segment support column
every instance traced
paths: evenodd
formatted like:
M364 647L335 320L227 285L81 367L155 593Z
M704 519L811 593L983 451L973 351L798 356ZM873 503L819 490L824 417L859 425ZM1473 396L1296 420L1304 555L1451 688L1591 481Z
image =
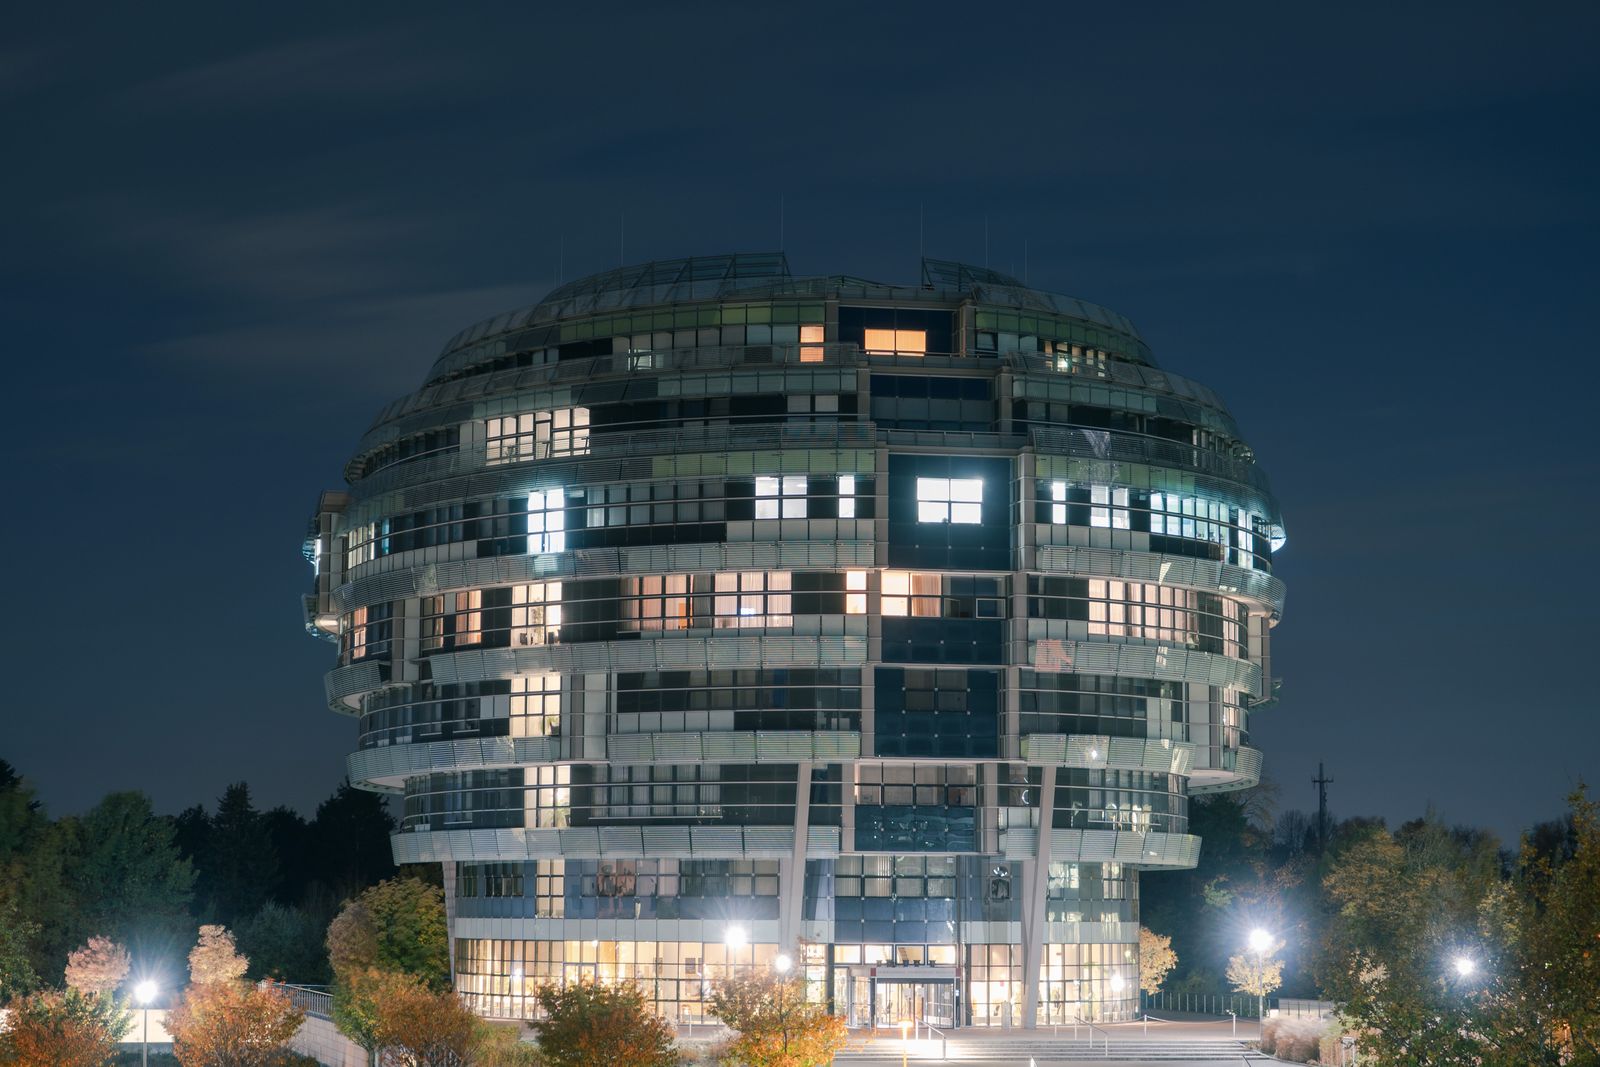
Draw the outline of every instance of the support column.
M803 921L804 881L809 832L809 803L813 765L809 760L797 764L793 851L789 858L780 860L779 911L779 952L791 952L799 942Z
M456 968L455 932L457 927L456 863L451 860L444 860L441 865L444 902L447 924L447 944L451 983L454 988Z
M1039 804L1039 822L1035 856L1029 863L1027 883L1022 905L1023 990L1022 1009L1024 1029L1037 1028L1040 997L1040 973L1043 959L1048 873L1051 856L1056 769L1052 764L1042 768L1041 793Z

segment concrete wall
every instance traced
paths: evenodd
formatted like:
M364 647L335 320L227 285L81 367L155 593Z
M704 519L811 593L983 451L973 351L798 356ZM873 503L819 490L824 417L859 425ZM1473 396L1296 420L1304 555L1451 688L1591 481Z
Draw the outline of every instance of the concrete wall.
M307 1015L302 1026L290 1043L291 1049L302 1054L311 1056L327 1067L369 1067L367 1052L354 1042L338 1032L333 1022L320 1016Z

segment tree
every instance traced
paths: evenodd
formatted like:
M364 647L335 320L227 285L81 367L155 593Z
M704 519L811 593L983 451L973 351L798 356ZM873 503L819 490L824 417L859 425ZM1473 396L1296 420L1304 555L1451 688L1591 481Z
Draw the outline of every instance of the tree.
M63 818L59 825L65 841L64 879L77 908L68 945L81 942L87 932L98 932L138 949L145 944L151 950L186 939L192 927L188 912L194 878L192 866L178 853L171 821L154 815L149 799L140 792L111 793L81 818Z
M293 1004L286 991L270 983L255 985L235 979L193 984L168 1016L166 1026L173 1039L175 1056L184 1067L274 1067L283 1060L287 1045L304 1021L304 1012Z
M248 968L248 960L238 953L233 935L221 925L205 925L200 928L198 942L189 954L191 981L196 986L218 985L242 979Z
M458 1067L467 1062L479 1040L480 1023L454 992L435 992L413 976L400 976L400 981L390 983L382 999L378 1001L372 1036L380 1052L380 1067Z
M603 984L585 981L560 986L542 985L536 995L546 1017L529 1024L536 1034L542 1058L549 1067L674 1067L678 1056L670 1028L649 1006L642 991L632 983Z
M324 984L330 976L327 954L322 934L328 924L300 907L288 907L270 900L260 910L239 925L236 936L241 951L251 962L250 974L255 977L309 984Z
M0 1062L12 1067L104 1067L116 1052L118 1043L131 1024L127 1011L109 997L83 995L73 990L38 992L11 1002L7 1031L0 1035Z
M395 823L383 798L377 794L355 788L344 781L333 794L319 805L309 828L311 840L307 850L308 865L315 877L340 897L350 896L395 874L389 835L394 831Z
M279 874L279 864L267 823L253 806L247 783L239 782L227 787L210 822L209 846L202 867L203 885L213 917L231 926L259 910L274 891Z
M38 926L22 918L15 901L0 896L0 1008L14 998L31 992L38 987L38 977L29 955L28 944L38 933Z
M1264 998L1277 990L1282 983L1283 960L1279 958L1267 959L1267 952L1253 953L1230 956L1226 973L1227 980L1236 991L1260 998Z
M327 940L330 962L336 974L369 968L412 975L439 992L450 988L448 937L442 890L415 879L397 878L374 885L346 904L329 928Z
M834 1055L849 1039L843 1019L829 1014L822 1006L807 1002L804 978L764 972L737 975L716 984L709 1005L710 1013L739 1034L728 1050L735 1060L750 1067L814 1067L831 1062Z
M69 955L65 971L66 982L69 987L85 995L108 995L114 992L125 980L131 968L131 959L125 947L105 937L94 936L84 945Z
M1178 957L1171 947L1171 937L1156 934L1142 925L1139 931L1139 974L1140 988L1144 993L1152 995L1158 992L1165 979L1177 964Z
M416 977L370 967L346 967L337 971L333 989L332 1016L338 1030L370 1053L377 1048L386 1003L417 983Z

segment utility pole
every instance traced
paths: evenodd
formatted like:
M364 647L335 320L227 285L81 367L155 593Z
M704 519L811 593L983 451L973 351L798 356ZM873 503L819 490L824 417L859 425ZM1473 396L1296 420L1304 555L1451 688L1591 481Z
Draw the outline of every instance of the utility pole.
M1325 850L1327 842L1327 786L1333 783L1333 779L1326 776L1322 762L1319 761L1318 774L1312 781L1318 788L1318 795L1319 799L1317 832L1318 854L1321 855Z

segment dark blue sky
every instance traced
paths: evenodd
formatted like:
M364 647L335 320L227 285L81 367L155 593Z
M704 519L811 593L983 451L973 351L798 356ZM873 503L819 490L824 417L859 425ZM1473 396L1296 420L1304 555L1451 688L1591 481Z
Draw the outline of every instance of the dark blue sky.
M987 216L991 264L1132 316L1165 366L1219 389L1275 481L1291 536L1278 565L1291 593L1276 647L1284 697L1254 731L1287 807L1312 807L1315 762L1328 762L1335 812L1409 818L1425 807L1508 834L1555 813L1580 775L1600 784L1600 706L1592 671L1597 630L1596 296L1600 10L1591 4L809 5L486 6L176 5L13 9L0 48L0 108L6 133L0 298L9 373L6 547L13 609L6 614L0 754L36 780L54 811L77 811L111 788L143 788L172 811L248 778L261 802L310 806L336 784L355 728L321 706L330 648L302 634L297 601L310 575L298 554L307 514L380 404L415 386L443 341L466 323L534 300L553 283L564 239L566 277L615 266L623 215L629 261L775 246L781 195L794 270L915 280L920 204L928 254L982 262Z

